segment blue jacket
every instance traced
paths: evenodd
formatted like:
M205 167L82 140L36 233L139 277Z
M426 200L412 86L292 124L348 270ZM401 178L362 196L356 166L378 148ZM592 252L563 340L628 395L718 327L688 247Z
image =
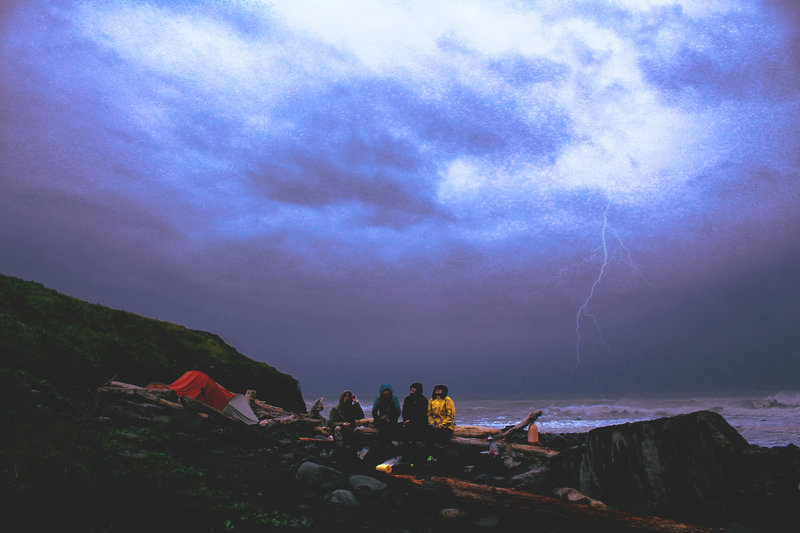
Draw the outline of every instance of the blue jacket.
M401 412L400 404L398 399L393 393L392 385L384 384L380 387L378 396L374 401L372 409L372 415L374 420L377 420L383 416L386 416L389 422L397 422ZM382 394L386 390L388 390L393 394L388 398Z

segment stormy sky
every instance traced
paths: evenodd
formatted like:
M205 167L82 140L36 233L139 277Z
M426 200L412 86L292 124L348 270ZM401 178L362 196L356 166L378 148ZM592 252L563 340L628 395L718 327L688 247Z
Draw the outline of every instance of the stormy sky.
M216 333L240 351L298 377L305 395L353 388L368 396L388 381L401 391L414 381L448 384L452 394L504 392L550 394L799 389L800 385L800 180L800 6L792 1L631 0L571 2L405 1L59 1L2 3L0 10L0 272L28 279L86 300Z

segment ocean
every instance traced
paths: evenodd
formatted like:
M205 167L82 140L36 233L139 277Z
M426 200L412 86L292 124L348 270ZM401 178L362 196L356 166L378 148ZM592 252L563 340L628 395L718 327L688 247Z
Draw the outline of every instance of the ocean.
M790 444L800 445L800 391L777 392L679 394L637 394L596 397L589 396L554 398L526 396L451 395L456 405L456 425L473 425L500 428L518 423L532 411L539 409L544 413L537 422L540 432L555 433L567 433L586 432L597 427L661 418L703 410L718 412L751 444L767 447L784 446ZM338 398L338 394L325 396L325 417ZM371 404L361 399L365 416L370 416ZM315 398L306 398L309 408ZM399 397L401 402L405 394Z

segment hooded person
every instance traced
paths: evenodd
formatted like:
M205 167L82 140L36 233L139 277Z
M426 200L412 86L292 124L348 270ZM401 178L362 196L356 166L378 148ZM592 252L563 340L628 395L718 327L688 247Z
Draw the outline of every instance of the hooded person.
M341 393L337 406L331 408L328 419L328 426L333 429L334 437L337 446L341 447L352 444L354 440L354 432L357 420L364 418L363 410L358 401L357 396L347 389Z
M448 395L448 389L446 385L435 385L432 395L428 403L427 417L428 423L428 429L426 443L429 451L433 448L433 444L437 442L448 442L452 436L454 431L455 408L453 400Z
M394 438L397 428L398 418L400 417L401 411L399 400L394 394L391 385L384 384L380 386L378 395L373 403L372 413L374 424L379 434L379 440L382 445L386 446Z
M410 393L404 400L402 408L402 419L404 435L407 441L412 442L419 440L423 440L428 424L427 414L428 406L428 400L423 394L423 387L421 383L417 382L410 385Z

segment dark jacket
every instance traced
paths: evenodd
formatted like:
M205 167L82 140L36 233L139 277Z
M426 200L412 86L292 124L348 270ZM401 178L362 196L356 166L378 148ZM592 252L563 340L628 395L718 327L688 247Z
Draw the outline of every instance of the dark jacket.
M328 421L328 426L331 427L347 422L355 424L356 420L363 419L364 415L363 410L359 403L351 403L345 402L345 395L351 391L343 391L340 396L338 405L332 408L329 414Z
M423 428L427 426L427 416L428 400L422 393L423 389L421 383L415 383L410 386L416 388L417 392L413 394L409 394L404 400L402 410L402 418L403 422L409 421L408 426L415 428Z
M399 400L393 393L391 385L387 384L383 384L380 388L378 397L374 401L372 409L372 415L374 420L377 420L385 415L389 422L397 422L401 412ZM384 397L383 392L388 389L393 394L388 398Z

